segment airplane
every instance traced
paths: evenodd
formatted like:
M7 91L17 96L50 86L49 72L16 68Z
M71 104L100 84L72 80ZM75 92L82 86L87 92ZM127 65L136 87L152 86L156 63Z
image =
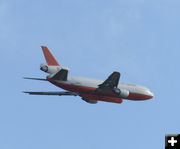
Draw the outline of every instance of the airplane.
M147 88L139 85L124 83L119 83L120 75L120 73L116 71L113 72L105 81L101 80L87 78L77 77L68 76L69 68L60 65L50 51L47 46L41 46L47 64L44 63L40 64L40 70L50 74L44 79L45 78L34 78L24 77L24 79L39 80L44 81L48 81L54 85L63 89L67 91L45 92L24 91L24 93L27 93L31 95L56 95L60 96L64 95L69 96L79 96L85 101L88 103L95 104L99 101L109 102L116 103L121 103L124 101L122 100L127 100L140 101L150 99L154 97L154 94Z

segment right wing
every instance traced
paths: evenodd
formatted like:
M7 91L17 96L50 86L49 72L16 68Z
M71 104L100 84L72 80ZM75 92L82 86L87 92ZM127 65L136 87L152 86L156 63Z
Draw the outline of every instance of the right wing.
M77 96L79 94L72 92L36 92L28 91L24 91L24 93L27 93L31 95L56 95L60 96L65 95Z
M119 81L120 77L120 73L118 72L114 72L101 84L97 86L99 86L96 90L96 91L101 90L101 91L104 90L114 90L112 89L117 88Z

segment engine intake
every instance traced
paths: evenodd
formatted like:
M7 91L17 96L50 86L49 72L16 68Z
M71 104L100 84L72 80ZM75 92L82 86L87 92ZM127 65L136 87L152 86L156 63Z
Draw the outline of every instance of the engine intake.
M113 90L115 94L116 94L120 97L123 98L127 98L129 95L129 91L125 89L114 88Z
M43 72L48 72L48 66L45 64L41 64L40 66L40 70L45 71Z
M41 65L40 63L40 70L41 70L45 72L50 74L54 74L61 70L61 69L65 69L65 70L69 71L69 68L61 66L50 66L46 64L42 63Z

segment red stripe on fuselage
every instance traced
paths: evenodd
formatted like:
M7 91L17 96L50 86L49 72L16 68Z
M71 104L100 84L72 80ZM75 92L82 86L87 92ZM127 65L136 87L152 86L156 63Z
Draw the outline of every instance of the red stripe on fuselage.
M146 95L144 94L134 93L130 92L128 97L125 99L138 100L145 100L153 98L153 96Z
M86 100L90 99L89 100L104 101L107 102L122 103L123 102L122 98L118 97L106 96L100 95L86 94L80 94L80 96L84 99L88 99Z

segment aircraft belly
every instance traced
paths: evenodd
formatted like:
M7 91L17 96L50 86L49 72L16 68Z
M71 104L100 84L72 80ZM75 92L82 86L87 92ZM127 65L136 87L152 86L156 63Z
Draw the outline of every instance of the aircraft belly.
M105 96L101 95L101 96L89 94L80 94L80 96L84 99L82 100L87 100L88 102L88 100L92 101L90 100L99 101L111 102L118 103L122 103L123 102L122 98L117 97L113 97Z

